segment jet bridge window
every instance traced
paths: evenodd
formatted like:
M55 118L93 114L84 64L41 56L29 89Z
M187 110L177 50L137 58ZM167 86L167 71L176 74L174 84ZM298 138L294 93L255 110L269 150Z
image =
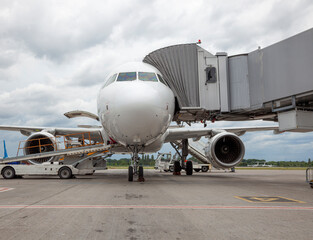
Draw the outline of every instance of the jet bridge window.
M136 72L121 72L123 73L119 73L117 80L118 81L131 81L136 80L137 76L136 77Z
M206 80L205 85L207 85L209 83L215 83L217 81L216 74L216 68L214 67L208 67L205 69L206 75Z
M158 82L158 80L155 74L156 73L146 72L139 72L139 80L146 81L151 81Z

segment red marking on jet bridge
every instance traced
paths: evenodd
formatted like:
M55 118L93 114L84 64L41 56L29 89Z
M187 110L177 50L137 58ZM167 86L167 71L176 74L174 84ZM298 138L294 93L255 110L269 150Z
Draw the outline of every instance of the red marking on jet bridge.
M13 190L14 188L0 187L0 192L3 192Z
M176 205L0 205L0 209L167 209L178 210L182 209L187 210L185 209L198 210L307 210L312 211L313 207L279 206L198 206Z

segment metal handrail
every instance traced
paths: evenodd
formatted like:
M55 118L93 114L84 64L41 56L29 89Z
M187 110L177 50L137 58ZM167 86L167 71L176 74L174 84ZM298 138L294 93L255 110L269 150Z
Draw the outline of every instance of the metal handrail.
M311 182L313 181L313 167L310 167L306 169L306 182L310 183Z
M64 149L77 148L95 145L100 145L104 143L102 142L96 142L92 143L91 134L90 132L83 132L81 133L77 133L69 134L57 137L54 137L54 141L51 143L46 144L42 144L42 140L46 139L50 139L49 137L41 138L30 139L24 140L19 142L19 145L17 151L17 156L19 156L19 151L22 150L34 148L38 147L39 149L39 153L41 153L41 147L44 146L51 146L53 147L55 151L62 150L63 148L57 146L60 146L62 142L64 143ZM77 142L81 144L78 146L73 146L70 141L73 141L73 137L75 139L82 140ZM25 147L26 142L32 142L34 141L38 141L38 145L36 145ZM61 139L59 138L63 138L63 141Z
M41 144L41 140L46 139L51 139L48 137L43 138L29 139L20 141L19 144L17 151L17 156L19 156L19 151L23 149L23 150L27 149L34 148L38 147L39 149L40 154L41 152L41 147L44 146L51 146L57 151L58 149L57 144L58 146L57 142L58 143L57 139L55 137L55 142L53 143L45 144ZM27 142L31 142L33 141L38 141L38 145L36 145L25 147L25 145ZM23 147L20 146L23 144Z

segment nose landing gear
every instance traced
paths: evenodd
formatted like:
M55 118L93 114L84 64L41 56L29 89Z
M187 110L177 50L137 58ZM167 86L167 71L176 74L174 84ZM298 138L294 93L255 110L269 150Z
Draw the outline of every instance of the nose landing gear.
M129 166L128 171L128 181L131 181L129 182L133 181L133 177L134 171L133 170L133 166Z
M133 180L134 175L137 175L138 177L138 182L143 182L145 181L144 176L143 166L139 166L139 162L140 158L139 159L138 153L139 151L138 146L134 146L132 149L129 147L132 151L133 155L131 159L131 163L128 169L128 181L132 182Z

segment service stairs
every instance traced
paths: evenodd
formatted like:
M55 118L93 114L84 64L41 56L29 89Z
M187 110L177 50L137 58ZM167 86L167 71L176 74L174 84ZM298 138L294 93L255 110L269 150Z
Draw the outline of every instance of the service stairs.
M192 139L188 139L188 152L197 159L201 162L206 164L210 163L205 155L205 150L204 152L205 145L206 144L200 141L201 140L197 141L193 141ZM182 146L181 141L174 141L174 142L181 150Z
M93 145L84 147L80 147L67 149L57 150L59 151L48 152L36 154L33 154L21 156L6 158L5 159L0 161L0 164L23 161L34 160L40 158L50 157L61 156L65 156L78 155L95 152L102 152L110 149L113 147L110 145L106 145L100 144L102 145Z

